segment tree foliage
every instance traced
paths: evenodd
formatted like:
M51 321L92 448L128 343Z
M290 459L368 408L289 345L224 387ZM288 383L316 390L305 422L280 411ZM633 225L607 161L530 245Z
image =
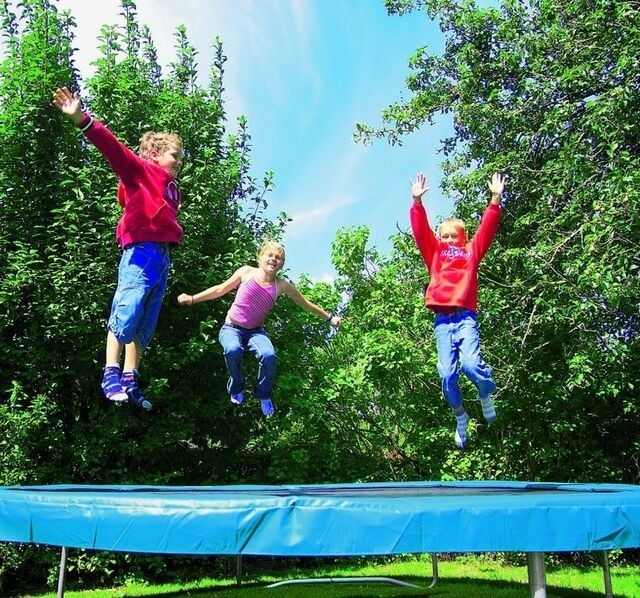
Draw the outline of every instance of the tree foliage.
M504 0L499 7L479 8L475 3L446 0L387 0L388 12L400 14L421 8L438 21L447 43L441 56L420 47L410 59L411 73L407 81L412 96L385 109L381 126L358 125L356 135L365 142L378 137L399 143L402 136L429 124L436 114L451 114L454 130L452 137L443 141L445 190L456 198L458 216L473 220L483 207L486 181L495 170L509 173L504 219L496 244L485 261L481 274L482 334L488 361L495 364L501 389L497 397L501 420L490 442L495 468L481 472L486 475L507 474L515 478L637 482L640 421L637 407L638 369L640 349L640 262L634 245L639 233L640 179L639 125L635 114L640 104L639 54L640 4L615 0L572 0L565 2Z
M639 200L639 3L619 0L505 1L491 9L455 0L386 0L391 14L420 9L439 21L447 45L441 56L420 47L410 59L409 98L384 110L380 127L358 125L356 135L366 143L378 137L399 144L406 133L418 134L438 113L452 116L453 135L442 142L444 191L456 199L456 211L473 229L488 199L486 181L496 169L509 175L502 228L481 269L479 318L484 355L497 374L499 422L487 428L470 384L463 389L472 418L469 447L462 453L453 447L454 419L441 396L431 318L421 302L427 274L410 234L396 234L388 257L368 246L368 229L359 227L337 231L332 258L339 278L332 285L303 278L296 285L314 302L329 309L340 304L344 322L338 334L285 298L267 323L278 354L275 418L262 419L257 400L234 409L226 394L226 373L217 335L231 297L189 308L178 307L175 296L213 286L253 259L260 240L281 235L287 216L270 221L264 213L274 174L256 180L250 173L251 140L247 119L239 118L234 134L226 135L223 44L213 39L215 57L205 87L197 81L197 54L182 26L175 29L175 58L166 71L160 67L150 30L138 24L135 3L122 0L121 23L102 27L95 73L84 81L74 65L74 17L47 0L23 0L14 6L4 0L0 15L4 54L0 67L0 474L1 484L70 483L156 484L305 483L427 479L499 479L638 482L640 423L637 402L640 341L640 281L637 251ZM51 91L64 83L81 92L88 109L134 149L144 130L174 130L184 139L185 159L180 180L185 241L174 253L168 293L154 341L144 357L142 375L155 408L151 413L105 404L98 386L104 357L105 326L119 258L113 230L120 213L115 200L116 179L101 155L50 105ZM0 582L10 574L35 577L40 570L29 547L1 547ZM118 559L130 569L128 557L79 554L73 565L86 582L103 580ZM56 554L47 554L43 567L56 568ZM246 359L247 377L255 376L255 361ZM428 210L436 200L433 190L425 199Z
M175 298L182 291L203 289L227 277L239 265L252 261L261 238L281 234L285 216L274 222L264 218L265 195L272 187L270 172L261 183L250 176L250 138L246 119L239 119L235 133L227 137L223 79L225 58L220 39L213 40L214 58L206 88L196 82L196 54L182 26L175 31L175 58L165 74L159 65L150 31L138 24L135 3L122 0L121 24L104 26L98 41L100 53L95 73L84 82L74 65L74 17L47 0L24 0L14 5L3 1L0 19L4 53L0 65L0 467L0 484L96 483L167 484L227 483L263 475L259 459L245 458L243 452L260 424L257 417L233 415L225 392L226 372L215 337L228 303L221 301L191 310L178 307ZM115 407L103 400L99 386L104 359L106 320L115 284L119 253L113 232L121 211L115 200L116 179L102 156L51 105L52 91L63 84L81 93L89 111L108 125L129 147L136 148L141 134L150 129L176 131L184 140L185 160L180 182L184 202L179 217L186 233L183 245L174 251L169 290L153 344L144 355L142 374L156 409L147 415L131 406ZM3 563L21 562L8 548ZM22 568L25 579L37 570Z

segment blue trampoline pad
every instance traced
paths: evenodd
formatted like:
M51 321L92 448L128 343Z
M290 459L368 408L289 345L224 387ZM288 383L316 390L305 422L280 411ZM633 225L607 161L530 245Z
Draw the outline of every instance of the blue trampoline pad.
M338 556L441 552L558 552L640 547L640 486L616 484L581 484L479 481L473 482L428 482L266 486L262 485L188 487L68 485L0 487L0 541L31 543L113 551L177 554L305 556Z

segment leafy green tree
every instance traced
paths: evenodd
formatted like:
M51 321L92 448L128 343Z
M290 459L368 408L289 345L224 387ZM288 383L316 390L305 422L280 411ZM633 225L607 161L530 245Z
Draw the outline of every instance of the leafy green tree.
M0 458L0 484L86 483L177 484L226 483L235 480L251 480L261 473L262 462L247 461L244 451L262 425L260 418L233 414L225 390L226 370L215 338L227 304L223 301L193 310L178 308L175 298L184 290L208 287L229 275L240 264L250 262L263 235L280 235L286 216L272 222L264 217L265 197L273 185L270 172L259 182L250 177L250 138L246 119L240 119L235 134L227 136L223 94L224 56L220 39L213 40L215 55L207 88L196 82L196 54L181 26L175 33L176 59L163 74L148 28L138 26L135 3L122 0L122 24L102 27L96 73L83 83L74 65L74 19L47 0L24 0L14 6L3 1L0 20L4 45L0 73ZM63 84L82 94L87 108L129 146L136 149L140 136L149 129L175 131L182 137L186 154L180 184L184 202L179 217L186 231L184 243L174 251L170 286L153 344L146 353L141 372L156 408L151 414L105 403L99 387L106 334L105 326L115 282L119 254L113 231L121 212L115 200L116 180L104 158L50 104L52 91ZM8 549L2 561L24 581L39 570L25 564L30 550Z
M381 126L358 125L355 136L366 142L378 137L394 142L430 123L438 113L453 116L453 136L443 142L445 190L457 200L456 213L471 222L483 208L485 182L495 170L509 173L504 219L498 238L481 271L482 326L487 360L494 365L501 389L497 396L500 424L473 443L464 460L474 461L475 475L542 479L637 482L640 478L637 460L640 425L637 400L640 342L640 264L633 244L639 233L639 125L634 115L640 104L637 61L639 48L640 12L635 3L615 0L571 0L561 3L538 0L504 0L498 7L480 8L475 3L446 0L386 0L388 11L399 14L420 8L438 21L447 41L442 56L421 48L410 58L409 98L384 110Z

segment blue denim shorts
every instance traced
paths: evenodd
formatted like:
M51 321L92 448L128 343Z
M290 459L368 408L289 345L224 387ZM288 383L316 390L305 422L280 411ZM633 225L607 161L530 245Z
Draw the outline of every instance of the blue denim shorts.
M153 337L167 285L170 266L170 249L167 243L143 242L129 245L124 248L118 270L118 282L111 308L111 312L108 324L109 329L121 343L126 344L135 341L143 348L147 347Z

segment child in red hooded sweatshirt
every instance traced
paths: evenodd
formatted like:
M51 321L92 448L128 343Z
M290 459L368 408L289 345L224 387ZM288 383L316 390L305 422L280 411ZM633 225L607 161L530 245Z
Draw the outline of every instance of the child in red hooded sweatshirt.
M491 376L492 370L481 357L477 319L478 266L496 235L501 215L500 199L504 189L504 178L496 172L489 183L491 200L483 215L479 228L471 241L467 241L464 221L454 218L445 219L440 226L437 237L429 225L422 197L428 190L424 174L418 174L412 185L413 203L410 210L411 225L415 239L430 275L430 281L425 293L425 305L435 312L435 332L439 374L442 380L442 391L445 399L454 411L457 422L454 442L461 449L466 445L466 433L469 417L465 410L458 382L459 368L471 380L478 390L484 417L490 424L497 418L492 396L497 387Z
M105 157L118 178L118 201L124 210L116 228L116 239L122 250L118 273L118 282L111 309L106 344L106 361L101 387L106 398L115 402L130 400L144 409L152 409L151 403L143 394L138 382L138 370L142 351L147 347L153 335L166 289L171 261L170 250L181 242L184 231L176 220L181 198L176 179L182 163L182 141L175 133L146 132L140 140L140 155L136 154L117 139L107 127L82 110L79 97L65 87L55 90L52 104L79 127L86 137ZM123 347L125 347L124 369L121 374L120 361Z

